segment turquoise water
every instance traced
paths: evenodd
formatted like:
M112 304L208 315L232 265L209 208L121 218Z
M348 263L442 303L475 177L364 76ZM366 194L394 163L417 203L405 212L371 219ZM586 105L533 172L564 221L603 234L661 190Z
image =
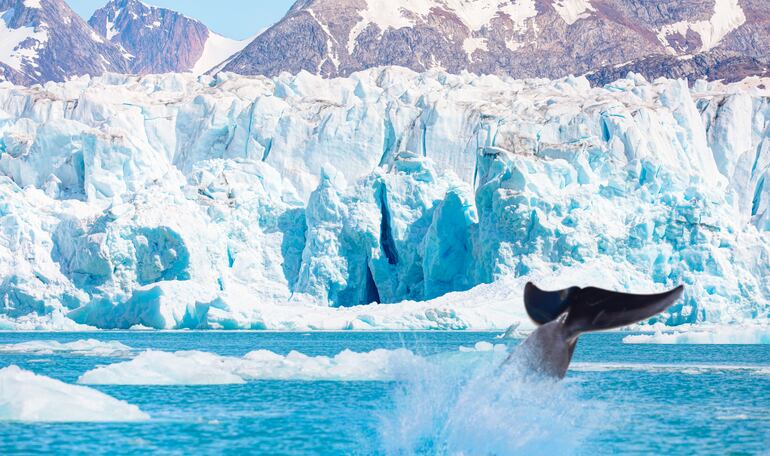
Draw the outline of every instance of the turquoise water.
M96 333L0 333L0 345L37 340L75 341L84 339L115 340L137 349L197 350L238 357L261 348L285 355L294 349L308 355L334 355L345 349L362 352L380 348L407 348L431 361L421 369L406 365L396 381L254 381L241 385L191 386L100 386L94 388L140 407L153 418L141 423L52 424L0 423L0 454L226 454L664 454L770 454L770 346L623 345L620 333L583 336L575 355L575 368L561 384L498 371L500 353L462 353L457 349L484 341L499 343L491 333L314 333L310 334L197 332L104 332ZM73 384L86 370L126 359L66 355L0 354L0 367L14 365Z

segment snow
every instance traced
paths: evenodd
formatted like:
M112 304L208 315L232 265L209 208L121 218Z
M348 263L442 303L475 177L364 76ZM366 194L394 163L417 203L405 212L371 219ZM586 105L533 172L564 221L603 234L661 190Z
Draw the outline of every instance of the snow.
M23 5L28 8L32 8L39 9L42 9L41 0L23 0Z
M555 0L553 6L557 12L568 25L572 25L579 20L589 17L595 10L590 1L591 0Z
M422 0L416 1L394 0L366 0L366 8L360 11L360 19L351 29L348 36L347 51L352 55L356 46L357 39L367 27L374 25L378 27L381 34L386 30L412 27L417 23L417 19L424 18L430 14L435 7L455 15L467 28L471 33L482 30L486 26L495 18L499 16L506 16L512 21L516 30L524 29L527 21L537 15L535 0L519 0L507 2L501 2L497 0L444 0L434 1ZM463 44L466 51L471 54L467 49L479 49L480 43L473 38L467 38L472 42Z
M41 355L62 354L85 356L106 357L122 357L129 356L132 352L132 348L116 341L100 341L92 339L63 343L51 340L49 341L30 341L21 343L0 345L0 353L27 354Z
M659 330L652 334L631 335L624 337L623 344L689 344L693 345L714 344L725 345L736 344L745 345L770 344L770 326L753 325L717 326L706 326L684 329L678 329L674 331L663 331Z
M332 357L320 356L313 357L294 351L284 356L265 350L252 351L241 358L220 356L212 353L195 351L175 352L146 351L130 361L99 367L85 373L77 381L82 384L97 385L189 385L238 384L256 380L346 381L381 381L392 380L400 365L421 362L421 358L404 349L392 350L379 349L366 353L358 353L347 350Z
M696 52L706 52L718 46L722 39L745 23L746 19L745 13L737 0L715 0L714 12L710 19L696 22L683 21L667 25L661 28L658 33L658 38L671 54L677 55L678 51L672 48L668 41L668 36L678 34L685 37L690 30L699 35L702 45Z
M1 62L19 71L24 72L24 65L35 66L38 56L37 50L48 41L48 33L42 25L37 28L27 26L16 28L10 28L8 24L15 12L11 9L0 13L0 62ZM27 40L33 40L36 42L30 47L21 47L19 46Z
M139 77L113 74L30 88L0 86L0 325L0 329L59 329L96 328L337 330L480 329L532 328L521 303L521 290L529 279L549 288L594 285L636 292L653 292L685 284L685 298L652 322L666 325L759 323L768 319L770 256L770 141L764 129L770 115L768 80L756 78L732 85L659 79L651 83L636 75L593 89L585 78L522 81L494 76L453 75L385 67L354 74L347 78L325 79L305 73L274 78L177 74Z
M205 73L220 64L245 48L253 39L253 37L242 40L234 40L220 35L213 32L209 32L202 54L191 70L193 74L200 75Z
M32 373L15 366L0 369L0 421L43 422L128 422L149 420L149 416L137 407L90 388L77 385L70 385L54 379Z

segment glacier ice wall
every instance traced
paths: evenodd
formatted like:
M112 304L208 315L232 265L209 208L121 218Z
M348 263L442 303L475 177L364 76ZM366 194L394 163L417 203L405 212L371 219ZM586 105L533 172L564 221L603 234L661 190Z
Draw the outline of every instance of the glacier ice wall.
M138 77L110 75L28 88L0 84L0 327L92 326L118 329L140 325L157 328L461 328L504 327L523 316L516 288L529 278L556 283L564 276L575 282L640 290L687 284L686 299L659 319L668 325L770 318L770 92L767 80L754 79L731 85L664 80L649 82L633 74L606 87L592 88L584 78L521 81L493 76L449 75L436 71L420 74L398 68L379 68L330 81L304 73L273 78L219 75L215 78L174 75ZM473 302L493 295L497 302Z

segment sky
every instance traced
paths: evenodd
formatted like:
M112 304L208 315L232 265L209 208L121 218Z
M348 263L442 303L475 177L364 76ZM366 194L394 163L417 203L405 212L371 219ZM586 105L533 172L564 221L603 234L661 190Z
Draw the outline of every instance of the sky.
M268 27L282 18L294 2L294 0L142 0L145 4L173 9L193 18L200 20L212 30L225 36L238 39L247 38ZM105 5L109 0L65 0L75 11L87 20L95 10Z

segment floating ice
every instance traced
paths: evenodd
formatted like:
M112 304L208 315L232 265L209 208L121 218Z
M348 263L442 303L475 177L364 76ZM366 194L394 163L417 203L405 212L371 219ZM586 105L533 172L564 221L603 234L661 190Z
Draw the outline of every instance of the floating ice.
M70 385L48 377L38 375L15 366L0 369L0 421L49 422L125 422L146 420L150 418L137 407L90 388L76 385Z
M459 351L467 353L470 352L500 352L507 351L508 347L503 344L494 344L485 341L481 341L476 343L473 348L463 346L459 347Z
M685 331L658 331L652 334L631 335L624 337L623 344L710 344L731 345L744 344L748 345L761 344L770 344L770 326L744 325L734 326L713 326L695 327Z
M188 351L171 353L167 352L149 351L142 353L133 360L96 368L83 374L77 382L84 384L103 385L113 384L122 385L181 385L238 384L250 380L317 380L340 381L378 381L393 380L401 366L407 363L418 363L422 360L407 350L387 350L381 349L366 353L358 353L347 350L332 357L321 356L311 357L298 352L292 352L285 356L265 350L250 352L241 358L221 356L207 352Z
M58 354L63 353L75 355L102 357L124 357L129 356L133 353L133 349L126 345L116 341L100 341L92 339L64 343L53 341L32 341L13 344L0 345L0 353L10 353L43 355Z

